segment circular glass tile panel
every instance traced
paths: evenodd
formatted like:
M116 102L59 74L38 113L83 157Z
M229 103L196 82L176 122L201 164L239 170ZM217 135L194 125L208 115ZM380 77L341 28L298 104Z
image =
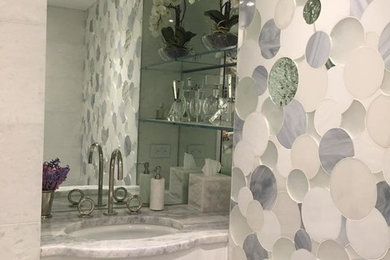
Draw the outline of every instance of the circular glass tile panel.
M261 31L259 39L259 44L261 51L262 56L267 59L270 59L276 56L280 48L280 30L276 25L274 19L267 21L264 25Z

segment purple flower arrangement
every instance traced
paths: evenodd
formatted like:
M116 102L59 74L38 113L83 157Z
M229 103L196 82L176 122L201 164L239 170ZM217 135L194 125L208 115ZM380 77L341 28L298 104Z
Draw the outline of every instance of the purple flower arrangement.
M67 175L70 170L69 166L63 167L59 166L60 161L57 157L56 159L52 160L49 162L44 162L43 165L43 175L42 186L42 190L47 191L53 191L57 189L58 189L59 185L66 179Z

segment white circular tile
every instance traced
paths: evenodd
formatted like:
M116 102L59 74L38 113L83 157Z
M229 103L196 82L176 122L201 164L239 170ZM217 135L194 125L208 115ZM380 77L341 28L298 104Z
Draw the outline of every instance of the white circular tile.
M276 26L281 29L285 29L291 22L294 16L295 8L295 1L293 0L279 0L276 6L275 11L274 18Z
M317 242L321 242L329 239L333 240L337 238L340 232L342 219L342 216L340 212L336 207L333 202L330 192L326 189L322 188L312 188L306 195L303 201L302 208L302 217L303 223L307 231L311 238Z
M245 218L246 216L247 210L249 203L253 200L253 196L252 193L249 188L245 187L241 188L238 194L238 205L241 213Z
M277 148L273 142L272 141L268 141L268 144L266 149L260 159L262 164L267 166L271 168L275 168L278 158L278 152Z
M354 100L351 105L342 115L342 120L341 127L347 131L351 136L356 138L362 134L365 129L365 124L366 112L365 108L359 101L355 100Z
M281 236L281 227L279 222L277 218L273 212L271 211L265 210L264 213L264 224L262 230L259 232L257 232L257 236L260 243L267 251L271 251L275 243Z
M237 88L236 93L236 110L238 115L241 119L245 120L248 115L256 110L258 98L257 97L257 93L258 91L255 83L253 79L248 77L241 79L240 81Z
M366 40L365 38L366 44L367 46L373 48L377 48L379 43L379 35L374 32L367 32L366 35Z
M267 122L264 116L260 113L255 112L250 114L246 119L244 123L243 130L243 140L250 143L256 156L261 156L264 152L267 147L269 136L269 131Z
M315 128L318 134L322 136L330 129L339 127L341 125L342 115L342 110L339 106L337 102L330 99L326 99L322 101L321 101L318 106L316 112L315 110L314 122Z
M317 260L315 256L311 253L308 251L304 249L300 249L296 251L291 255L291 256L290 260Z
M354 140L355 154L355 158L360 160L367 165L372 173L377 173L382 171L383 164L382 164L385 151L385 148L381 147L372 141L367 132L362 132L364 133Z
M261 17L258 11L259 10L256 10L252 21L242 34L244 34L241 40L243 41L247 41L252 40L257 41L260 35L261 30L258 29L261 28ZM243 31L242 28L239 28L239 31ZM238 45L238 48L240 48L240 45ZM240 38L239 36L239 40L240 42Z
M367 32L374 32L380 35L386 26L389 22L388 15L389 12L390 14L390 6L388 1L386 0L375 0L370 3L363 14L360 20L364 27Z
M294 242L288 238L282 237L283 238L279 238L275 243L272 250L272 259L275 260L290 260L291 255L295 252L295 249Z
M279 192L276 200L275 204L272 209L279 221L281 228L281 232L282 236L289 237L287 238L293 239L296 232L300 229L301 223L300 211L296 202L291 199L287 192Z
M242 247L243 244L245 239L248 235L252 233L252 232L250 228L247 223L246 219L241 214L238 206L235 206L231 212L230 215L230 233L235 244Z
M306 49L305 55L307 63L314 68L318 68L324 66L326 63L328 61L331 47L331 41L329 37L325 32L317 31L312 35L307 44Z
M387 112L390 111L390 97L388 96L381 95L374 100L371 104L367 112L366 122L367 128L371 138L379 145L386 148L390 147L390 124L387 123L390 122L390 113Z
M348 17L338 22L332 30L330 35L332 40L332 47L330 55L333 61L337 63L345 64L348 59L353 52L355 50L361 46L363 46L365 41L365 36L364 29L362 25L359 20L353 17Z
M328 86L326 96L327 97L324 98L333 100L337 102L342 112L346 111L350 106L353 101L353 97L348 91L345 86L344 79L344 67L342 66L334 66L328 70Z
M247 210L246 217L247 215L247 222L250 228L255 232L260 232L263 226L264 222L264 212L262 207L260 203L256 200L252 200L248 205Z
M361 161L353 158L347 158L340 161L334 168L331 175L330 190L333 200L338 209L342 212L345 217L356 220L366 217L375 206L377 197L376 179L371 173L369 168Z
M306 43L310 38L314 32L314 25L308 25L305 21L302 16L303 12L303 7L296 7L293 18L288 26L282 31L281 36L281 44L280 53L293 59L301 58L305 53L306 45L301 43ZM299 35L299 37L296 36Z
M245 252L242 248L238 246L234 246L232 249L232 259L239 260L247 260L247 258Z
M309 179L312 179L317 173L321 165L319 155L318 153L319 149L318 144L314 138L309 135L305 134L298 137L293 144L291 150L291 160L293 168L302 170Z
M350 244L357 254L366 259L377 259L384 256L390 244L389 238L390 236L388 227L386 222L384 218L381 214L377 209L373 209L367 217L361 220L347 220L346 231L347 229L347 235L350 241Z
M343 246L342 246L335 241L331 240L328 240L321 243L318 249L317 256L318 259L323 260L349 260L349 257L346 251Z
M307 178L305 174L300 170L297 169L292 171L289 175L287 179L287 190L293 200L294 200L298 203L302 203L304 198L304 197L309 190L309 183Z
M246 179L244 175L240 169L236 167L234 167L232 171L232 179L231 196L232 200L236 202L238 201L238 195L241 188L246 187Z
M299 82L297 91L295 97L303 106L306 112L310 112L314 111L319 103L325 96L327 91L328 85L328 76L327 71L325 67L317 68L313 68L304 60L298 63L299 78Z
M336 24L342 19L350 15L350 0L321 0L321 12L319 17L315 23L316 30L325 31L323 32L329 33Z
M384 75L384 63L378 51L374 49L367 47L362 47L355 50L349 58L347 59L344 71L344 79L347 90L357 99L363 99L368 97L374 94L380 87L382 83Z
M275 145L276 144L278 151L278 159L276 167L279 173L282 177L287 178L287 177L292 169L293 169L291 159L291 149L288 149L282 146L278 141L279 140L274 140Z
M283 120L283 108L273 103L271 99L267 98L264 102L262 106L261 112L266 118L268 122L269 126L270 134L276 135L280 130L282 126Z
M390 149L386 149L386 150L383 157L383 174L386 181L390 186Z
M244 141L240 141L236 146L234 151L233 162L234 166L240 168L245 176L248 176L259 164L259 160L257 159L252 147L250 144Z

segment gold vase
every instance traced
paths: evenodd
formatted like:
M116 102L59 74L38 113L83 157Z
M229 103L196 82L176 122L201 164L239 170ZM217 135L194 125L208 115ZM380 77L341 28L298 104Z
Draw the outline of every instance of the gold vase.
M44 219L51 218L52 216L51 214L53 201L54 195L54 190L50 190L52 191L42 191L42 195L41 214L41 218Z

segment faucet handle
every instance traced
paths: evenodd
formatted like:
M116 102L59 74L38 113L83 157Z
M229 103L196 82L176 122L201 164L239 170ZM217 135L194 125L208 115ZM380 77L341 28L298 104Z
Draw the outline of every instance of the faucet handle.
M93 199L87 197L80 200L78 204L79 217L81 218L85 218L92 217L92 212L94 211L95 207L95 203L93 200ZM91 206L88 208L84 208L83 205L85 204L89 204Z

